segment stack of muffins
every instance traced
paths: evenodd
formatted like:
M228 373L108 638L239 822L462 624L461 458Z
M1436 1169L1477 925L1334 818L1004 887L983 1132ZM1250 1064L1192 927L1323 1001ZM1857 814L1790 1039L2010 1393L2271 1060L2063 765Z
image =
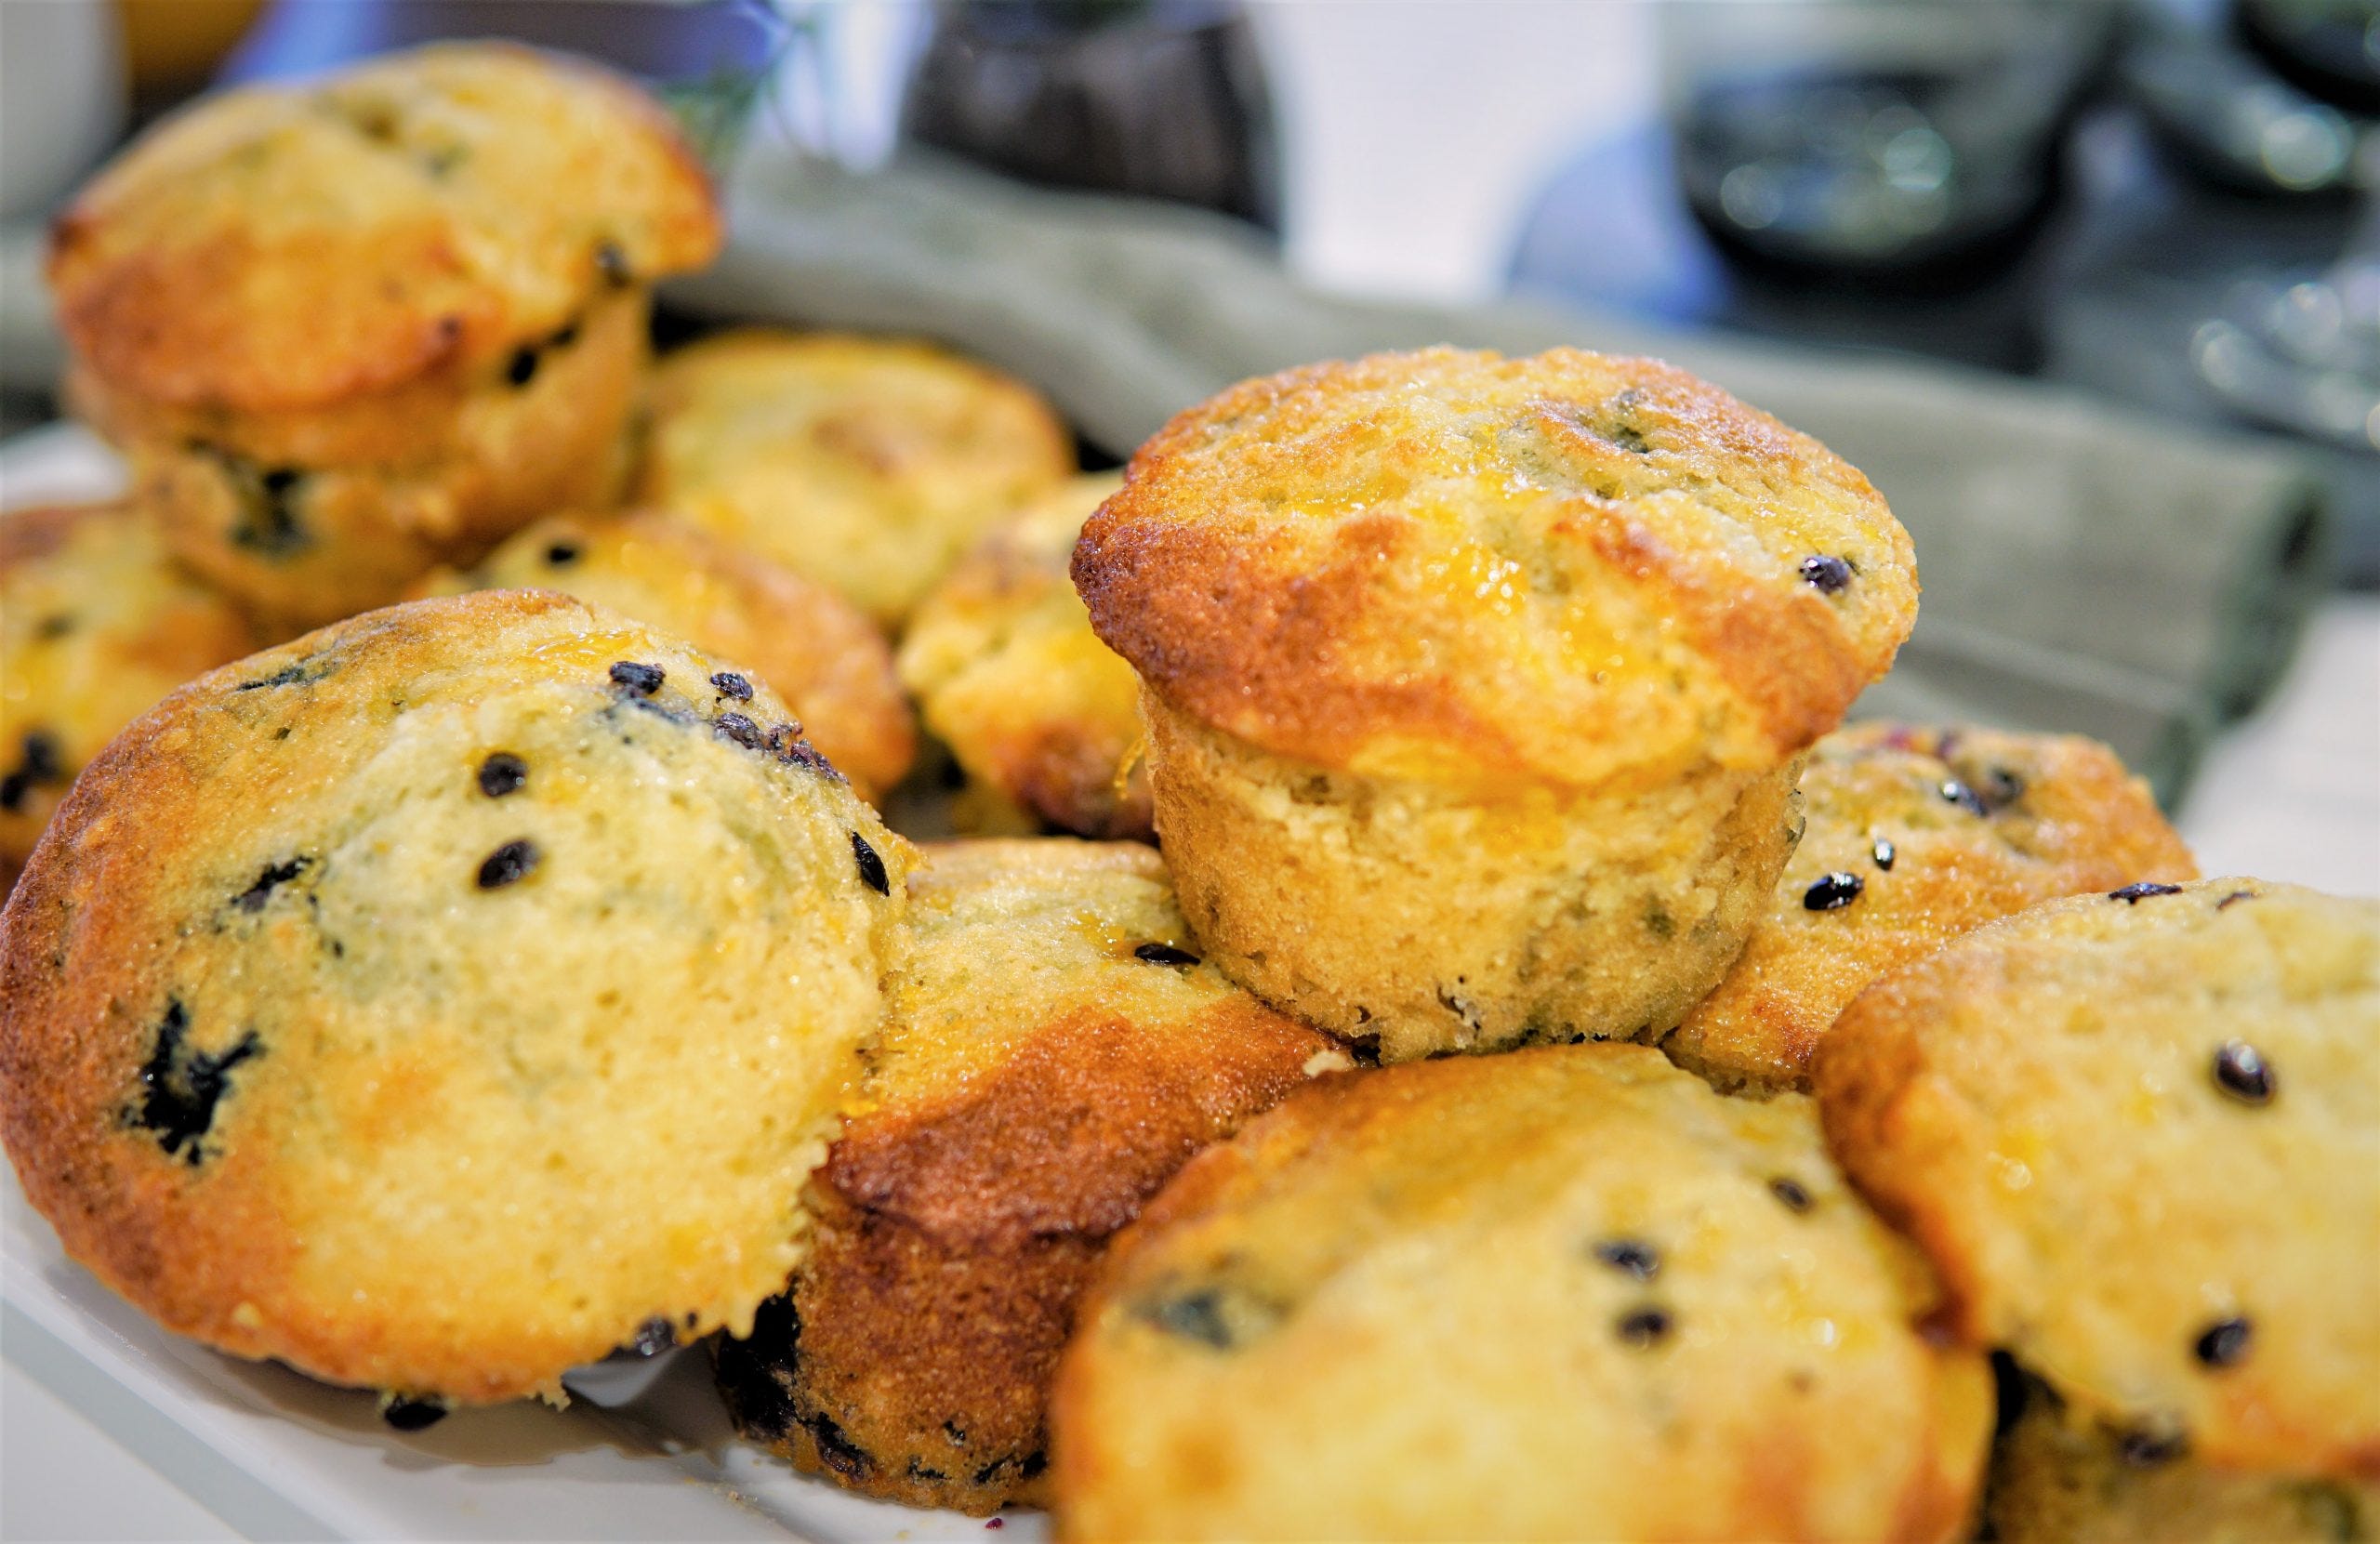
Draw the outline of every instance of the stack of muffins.
M2087 740L1839 721L1915 620L1911 543L1867 480L1811 440L1667 365L1563 350L1524 361L1446 349L1320 365L1240 385L1175 418L1115 477L1080 474L1064 425L1027 387L919 343L734 332L647 363L649 285L709 259L721 228L707 183L663 115L620 81L522 49L454 45L201 103L139 141L60 220L51 261L79 409L132 463L135 491L114 506L11 513L0 528L0 861L25 867L0 921L0 1129L22 1186L76 1259L172 1330L373 1393L400 1431L467 1404L563 1396L571 1368L704 1339L738 1428L802 1470L874 1497L974 1511L1048 1505L1066 1537L2363 1538L2380 1518L2380 908L2252 880L2204 880L2139 782Z

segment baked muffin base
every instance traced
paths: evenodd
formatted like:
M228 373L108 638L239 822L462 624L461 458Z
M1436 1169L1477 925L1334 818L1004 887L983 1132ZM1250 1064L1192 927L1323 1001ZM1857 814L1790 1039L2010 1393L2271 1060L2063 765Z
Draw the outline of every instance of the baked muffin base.
M316 410L265 414L171 407L113 388L85 368L71 375L67 393L74 409L127 455L177 558L245 607L268 631L285 636L388 602L435 563L472 561L522 523L562 508L598 508L614 502L628 467L624 439L647 355L648 291L639 287L597 295L575 323L467 379L445 374Z
M1259 997L1352 1040L1375 1040L1383 1062L1449 1051L1489 1051L1528 1042L1654 1038L1674 1025L1719 980L1742 947L1799 836L1795 760L1765 773L1711 770L1650 792L1600 798L1534 786L1488 798L1428 784L1362 777L1280 758L1194 720L1145 687L1142 698L1157 826L1190 923L1213 961Z

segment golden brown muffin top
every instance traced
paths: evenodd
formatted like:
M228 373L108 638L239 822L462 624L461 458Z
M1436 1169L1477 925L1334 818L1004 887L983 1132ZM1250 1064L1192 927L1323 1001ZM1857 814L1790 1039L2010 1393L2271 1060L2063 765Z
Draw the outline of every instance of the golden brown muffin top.
M2380 904L2250 879L2216 878L2177 886L2149 882L2048 903L1978 929L1871 985L1840 1018L1818 1053L1816 1082L1830 1144L1860 1188L1932 1254L1950 1298L1940 1328L1970 1345L2002 1344L2082 1411L2122 1430L2141 1462L2189 1454L2222 1468L2380 1478Z
M1587 1045L1435 1061L1318 1080L1187 1165L1114 1246L1062 1363L1052 1405L1059 1531L1067 1539L1322 1538L1946 1539L1960 1536L1990 1432L1990 1379L1980 1354L1929 1345L1911 1326L1934 1293L1924 1261L1863 1207L1826 1160L1807 1101L1726 1101L1643 1046Z
M800 742L754 732L787 711L766 686L733 719L708 680L721 664L634 621L548 592L492 591L374 611L201 677L121 734L77 781L0 920L0 1132L27 1194L73 1256L165 1326L244 1356L278 1358L325 1380L477 1403L555 1390L562 1372L638 1337L744 1329L799 1259L801 1189L877 1023L910 851Z
M1113 473L1080 476L1012 516L960 561L917 609L903 638L898 662L902 680L919 698L921 715L968 772L1059 828L1091 837L1153 838L1151 798L1137 753L1142 740L1138 678L1130 666L1099 640L1067 574L1067 563L1084 520L1121 484Z
M1072 570L1101 637L1184 711L1276 753L1368 774L1598 787L1663 783L1706 761L1740 769L1774 766L1833 726L1857 692L1886 669L1914 617L1917 584L1909 539L1865 478L1807 437L1667 364L1564 349L1524 359L1438 348L1306 367L1243 383L1178 416L1135 454L1120 493L1088 523Z
M269 412L316 407L443 372L495 367L517 346L564 330L593 294L701 266L717 252L722 227L707 175L664 111L628 83L594 66L499 43L453 43L382 57L311 84L250 86L205 99L151 129L94 178L56 223L47 269L62 327L78 356L110 382L168 404Z
M741 550L657 511L632 511L614 516L561 514L527 526L468 571L432 574L414 588L417 595L455 594L476 588L540 587L559 590L650 623L756 673L793 707L804 736L871 799L901 779L915 754L915 733L909 709L894 677L889 643L866 618L832 591L758 554Z
M1820 738L1799 780L1806 825L1766 913L1726 977L1664 1042L1674 1057L1723 1087L1806 1089L1814 1051L1840 1011L1875 977L1985 922L2056 896L2114 889L2132 881L2192 879L2198 869L2187 847L2158 810L2149 790L2102 745L2080 738L1865 722Z
M0 887L29 853L42 825L79 770L120 730L178 684L252 650L259 641L236 609L173 564L149 515L135 504L111 504L14 509L0 517Z
M1050 405L1020 379L921 341L754 327L717 334L664 356L654 374L652 419L640 496L736 544L767 554L842 593L885 626L895 628L949 566L994 524L1073 474L1078 463L1071 437Z

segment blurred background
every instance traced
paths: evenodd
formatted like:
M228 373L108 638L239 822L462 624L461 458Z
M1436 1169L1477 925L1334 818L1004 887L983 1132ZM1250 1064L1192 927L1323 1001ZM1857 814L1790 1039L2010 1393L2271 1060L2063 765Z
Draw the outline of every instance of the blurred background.
M2068 384L2184 422L2254 427L2294 442L2333 485L2346 577L2380 583L2380 221L2372 215L2380 87L2380 6L2361 0L1615 0L1580 4L1237 3L1234 0L11 0L0 8L0 210L8 218L9 422L47 416L33 271L41 216L122 135L211 83L291 74L436 35L511 35L602 57L661 87L721 164L764 140L863 173L922 144L1042 185L1143 195L1216 209L1276 241L1291 273L1336 290L1465 303L1513 290L1659 323L1847 350L1884 351Z

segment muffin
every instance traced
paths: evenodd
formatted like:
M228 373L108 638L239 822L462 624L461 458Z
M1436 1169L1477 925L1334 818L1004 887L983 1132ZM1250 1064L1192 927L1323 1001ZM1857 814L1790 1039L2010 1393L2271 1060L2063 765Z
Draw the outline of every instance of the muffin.
M1324 1067L1349 1064L1329 1038L1264 1009L1192 955L1161 860L1145 847L1055 839L960 843L934 848L912 880L904 959L892 983L883 1040L808 1197L813 1243L787 1296L763 1308L751 1337L718 1346L720 1384L743 1432L808 1470L879 1498L980 1512L1043 1497L1045 1391L1081 1288L1109 1238L1187 1157Z
M2136 879L2186 880L2198 873L2188 849L2159 812L2148 787L2100 744L2080 738L1870 723L1848 727L1818 741L1799 780L1806 828L1761 919L1727 977L1662 1042L1673 1059L1726 1091L1754 1094L1808 1087L1811 1057L1834 1019L1871 980L1982 923L2062 895L2111 890Z
M1077 470L1071 437L1044 401L1015 379L921 343L748 329L710 337L667 356L655 373L653 425L640 494L739 547L765 554L841 594L887 627L896 628L950 565L993 525Z
M1994 1447L1986 1510L1987 1537L1999 1544L2165 1544L2185 1538L2195 1544L2353 1544L2380 1537L2380 1482L2302 1479L2217 1471L2182 1458L2141 1463L2120 1434L2078 1419L2044 1386L2019 1381L2017 1408L2003 1412L2003 1431Z
M924 719L972 782L987 785L1054 827L1086 836L1149 840L1153 836L1147 784L1137 759L1142 737L1135 672L1099 640L1067 574L1068 561L1084 519L1121 484L1113 474L1079 477L1007 521L974 548L923 601L910 621L899 655L900 679L917 698Z
M1319 365L1243 384L1177 417L1134 455L1123 488L1088 521L1071 569L1098 634L1142 676L1155 818L1194 930L1224 970L1265 999L1345 1036L1377 1036L1384 1061L1543 1039L1657 1037L1716 983L1765 907L1795 838L1791 800L1798 757L1889 664L1915 613L1915 577L1907 537L1864 477L1807 439L1668 365L1564 350L1524 360L1445 349Z
M1932 1295L1923 1260L1862 1207L1827 1163L1806 1100L1726 1101L1646 1046L1546 1047L1322 1079L1186 1167L1116 1245L1081 1312L1053 1396L1059 1534L1068 1539L1338 1538L1947 1539L1963 1537L1991 1425L1991 1378L1980 1353L1936 1348L1911 1327Z
M1852 1004L1819 1048L1815 1078L1830 1142L1857 1184L1931 1253L1946 1287L1940 1332L1970 1346L2002 1345L2085 1419L2116 1431L2137 1464L2190 1457L2215 1468L2307 1478L2380 1477L2380 905L2254 880L2223 878L2178 886L2147 882L2048 904L1981 928L1878 981Z
M5 893L74 776L117 732L178 684L253 650L258 641L238 612L169 561L152 521L134 504L23 508L0 516L0 895Z
M68 393L78 410L129 455L179 557L258 615L296 627L388 601L433 562L470 561L535 516L609 500L626 466L621 442L647 356L646 320L652 281L707 262L721 243L721 221L706 175L660 108L613 75L511 46L474 42L384 56L314 84L251 86L205 99L148 132L83 191L54 229L47 272L72 356Z
M562 1371L620 1347L748 1327L794 1266L808 1221L798 1196L874 1028L909 853L798 736L761 728L787 715L768 687L728 701L709 683L721 663L629 620L553 594L512 591L417 602L368 614L213 672L172 694L94 759L59 811L0 921L0 1132L26 1193L73 1257L166 1327L242 1357L272 1357L325 1380L399 1394L408 1423L446 1405L558 1393Z
M616 517L565 515L543 520L517 534L468 572L436 572L416 586L417 595L454 594L478 588L547 587L637 617L743 666L774 688L799 717L803 735L869 798L901 780L916 750L910 711L893 672L890 647L872 624L836 594L760 556L734 549L681 521L654 512L631 512ZM732 680L721 686L732 695L740 689Z

